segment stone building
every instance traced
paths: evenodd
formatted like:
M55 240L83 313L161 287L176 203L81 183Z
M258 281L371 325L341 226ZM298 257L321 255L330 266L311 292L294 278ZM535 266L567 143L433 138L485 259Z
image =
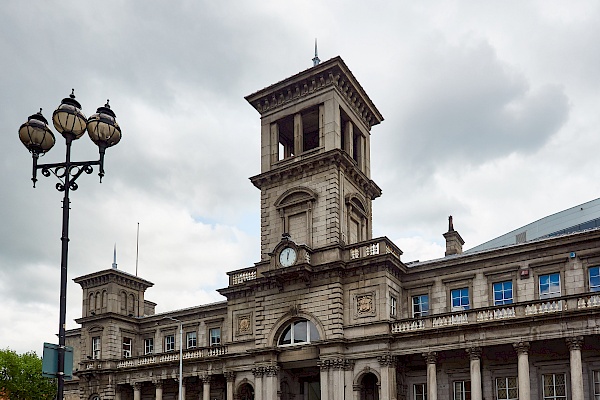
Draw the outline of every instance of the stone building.
M360 400L391 399L414 400L519 399L586 400L600 397L600 229L594 229L463 254L463 242L450 217L445 258L404 264L401 250L386 237L372 238L372 201L382 194L370 175L370 133L384 119L341 58L336 57L245 97L261 116L261 172L250 180L261 192L261 259L252 267L229 272L229 285L219 291L227 300L160 314L154 312L155 304L145 299L145 293L154 283L113 268L74 279L83 289L81 328L68 332L68 343L75 348L75 379L68 383L68 399L177 399L180 350L183 369L183 399L220 400Z

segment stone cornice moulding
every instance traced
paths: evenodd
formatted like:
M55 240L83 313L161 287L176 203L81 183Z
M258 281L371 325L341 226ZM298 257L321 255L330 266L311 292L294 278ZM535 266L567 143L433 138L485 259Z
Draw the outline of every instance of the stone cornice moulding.
M244 98L262 115L276 111L299 99L327 89L335 88L348 102L356 114L369 128L383 121L383 117L340 56L338 56L299 73L247 96Z

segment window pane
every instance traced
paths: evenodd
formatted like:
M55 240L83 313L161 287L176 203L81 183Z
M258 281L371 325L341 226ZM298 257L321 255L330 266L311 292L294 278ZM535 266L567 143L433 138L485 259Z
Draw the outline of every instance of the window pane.
M282 345L291 344L291 326L287 326L289 327L286 327L281 336L279 344Z
M309 321L308 323L310 331L309 330L310 336L310 342L315 341L320 339L320 336L316 327L313 323Z
M308 338L307 335L307 321L299 321L295 323L294 324L294 329L293 342L296 343L301 343L306 342Z
M589 279L590 291L594 292L599 291L600 291L600 267L594 267L589 269Z

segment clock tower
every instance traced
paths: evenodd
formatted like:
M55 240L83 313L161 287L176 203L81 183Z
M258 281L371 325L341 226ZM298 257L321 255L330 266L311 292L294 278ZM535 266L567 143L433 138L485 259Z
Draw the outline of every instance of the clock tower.
M266 261L283 238L310 250L334 246L341 246L372 239L372 200L381 195L381 190L370 177L370 129L384 119L341 57L335 57L250 95L245 98L261 115L261 173L251 178L252 183L261 190L261 260ZM296 256L286 253L284 263L289 262L288 256Z

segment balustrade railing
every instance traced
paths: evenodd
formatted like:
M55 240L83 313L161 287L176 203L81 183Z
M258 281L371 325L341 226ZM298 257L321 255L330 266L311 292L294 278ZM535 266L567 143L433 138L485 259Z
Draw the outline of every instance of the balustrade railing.
M179 362L179 355L178 351L173 353L167 353L156 355L144 356L135 358L131 358L122 360L117 363L117 368L129 368L139 366L149 365L172 362ZM183 360L199 359L199 358L220 356L226 354L227 354L227 346L214 346L206 348L189 350L183 352ZM90 364L88 364L88 370Z
M382 238L374 239L369 241L363 242L350 246L349 251L349 257L351 260L383 254L391 254L399 260L402 252L398 247L396 247L388 238L384 237Z

